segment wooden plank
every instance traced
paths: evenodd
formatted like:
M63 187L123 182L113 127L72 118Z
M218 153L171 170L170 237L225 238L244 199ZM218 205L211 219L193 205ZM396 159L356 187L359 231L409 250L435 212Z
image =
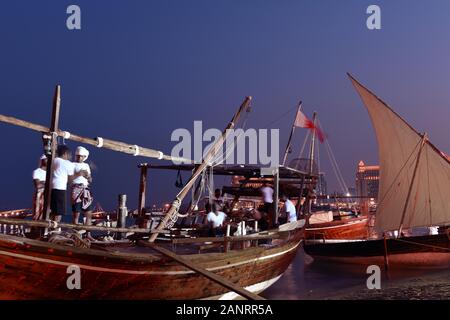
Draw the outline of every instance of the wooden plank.
M274 239L278 239L284 237L279 233L271 235L248 236L223 237L212 237L192 238L188 238L172 239L173 243L176 244L188 244L193 243L214 242L212 243L221 242L225 242L223 241L231 242L248 241L255 240Z
M186 267L198 273L230 290L250 300L265 300L264 298L245 289L218 275L196 265L171 251L151 243L149 246L156 251L176 261Z

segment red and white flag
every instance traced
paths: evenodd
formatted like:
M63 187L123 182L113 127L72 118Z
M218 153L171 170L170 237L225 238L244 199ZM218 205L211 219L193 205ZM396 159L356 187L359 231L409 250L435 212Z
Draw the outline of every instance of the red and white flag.
M301 110L298 110L295 121L294 125L297 127L313 129L314 127L314 126L313 122L306 117L302 112Z
M314 130L317 137L321 143L323 143L325 139L325 135L323 131L310 120L303 114L301 110L298 110L294 124L294 126L302 128L307 128L311 130Z

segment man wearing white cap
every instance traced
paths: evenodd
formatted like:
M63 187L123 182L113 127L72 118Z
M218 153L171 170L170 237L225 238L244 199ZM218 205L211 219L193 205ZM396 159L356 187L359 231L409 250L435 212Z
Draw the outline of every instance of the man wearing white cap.
M47 158L44 153L40 158L39 163L39 167L33 171L32 177L33 179L35 190L33 196L33 220L39 220L43 219L44 192L45 186L46 176Z
M76 175L79 172L85 172L88 174L85 176L81 175L76 178L72 181L72 201L73 223L78 225L80 214L80 212L83 212L86 218L86 224L89 225L91 224L92 214L92 206L93 198L89 188L89 186L92 182L91 170L89 164L85 162L89 156L89 152L85 147L78 146L75 153L74 172Z

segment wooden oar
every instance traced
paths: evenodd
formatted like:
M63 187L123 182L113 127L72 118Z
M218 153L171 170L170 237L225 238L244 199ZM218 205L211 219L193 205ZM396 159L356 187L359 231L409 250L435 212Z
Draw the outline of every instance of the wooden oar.
M84 137L62 130L57 130L56 134L60 137L70 140L90 145L97 147L101 147L115 151L130 154L132 155L145 157L184 163L193 163L193 161L189 159L167 155L160 151L129 144L123 142L111 140L104 138L98 137L94 139ZM3 115L0 114L0 122L2 122L44 133L50 133L50 128L12 117Z
M147 243L146 246L148 246L162 254L176 261L186 267L204 276L209 279L238 294L247 299L252 300L266 300L260 296L249 291L214 273L207 270L196 265L179 255L178 255L171 251L156 245L153 243Z
M209 165L211 165L210 162L214 157L229 134L230 133L230 129L234 129L236 123L239 119L243 111L247 109L249 105L252 98L248 95L243 102L220 137L216 140L210 149L203 158L203 162L197 167L194 172L191 176L189 180L183 188L177 195L172 203L172 204L165 216L159 224L155 230L163 230L167 225L169 221L175 218L181 204L181 203L188 193L194 184L196 180L205 168ZM157 238L157 233L154 233L150 236L149 241L152 242Z

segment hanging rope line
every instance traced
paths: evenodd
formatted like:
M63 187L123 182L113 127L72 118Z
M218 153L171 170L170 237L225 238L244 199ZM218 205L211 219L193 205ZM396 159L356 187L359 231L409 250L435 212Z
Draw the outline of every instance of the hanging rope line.
M287 115L292 112L292 110L296 109L299 107L296 105L292 107L291 108L281 115L264 126L262 127L265 128L266 128L275 123L279 121Z

